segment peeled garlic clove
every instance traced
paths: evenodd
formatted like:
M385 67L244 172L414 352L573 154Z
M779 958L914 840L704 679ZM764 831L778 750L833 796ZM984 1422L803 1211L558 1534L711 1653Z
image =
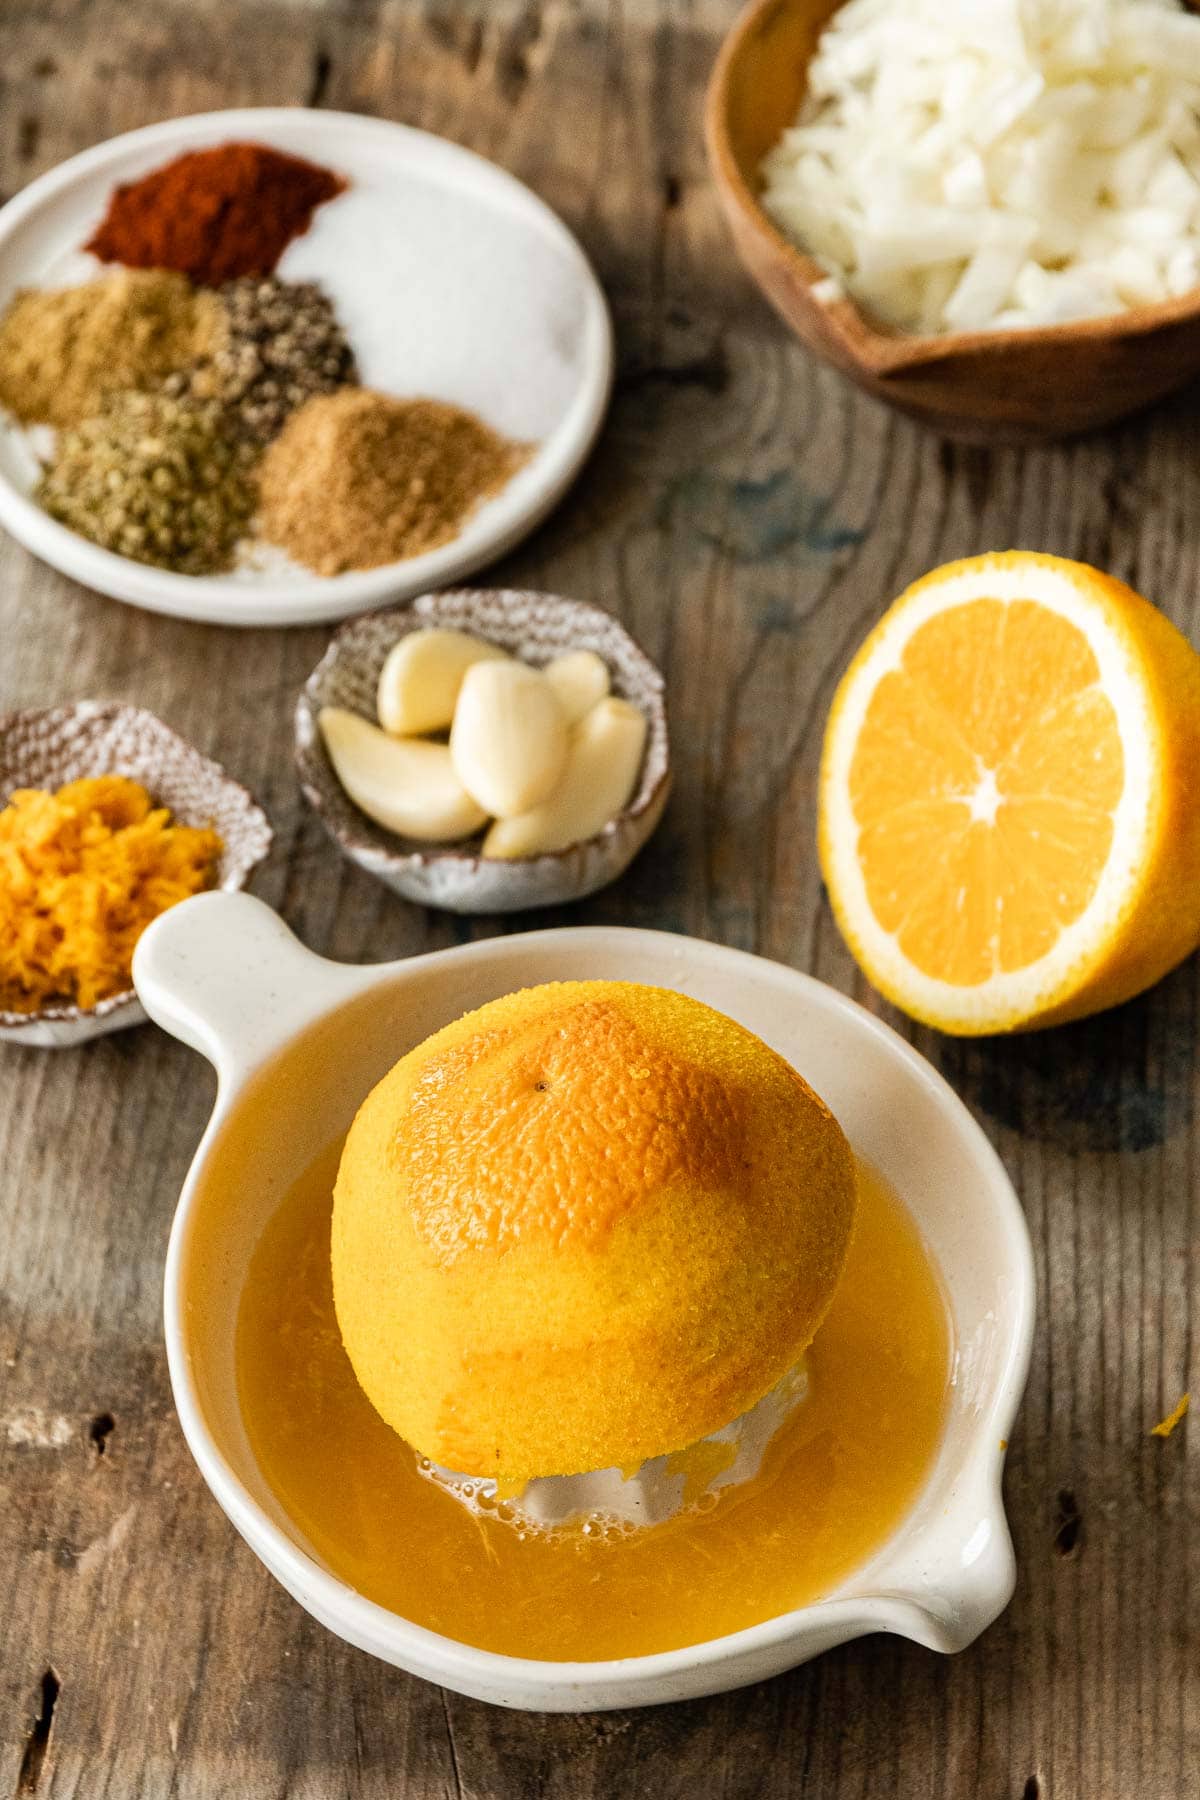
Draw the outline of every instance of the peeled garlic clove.
M575 727L563 780L544 803L518 816L496 821L484 839L482 854L490 858L515 858L557 851L592 837L627 805L636 785L647 737L647 720L640 710L622 699L609 697L598 702Z
M448 745L459 780L475 801L492 817L505 818L528 810L548 797L560 779L567 760L568 730L561 704L544 673L515 660L476 663L464 674Z
M340 708L324 707L317 716L324 744L339 780L349 798L372 819L390 831L425 842L438 843L464 838L480 830L488 815L470 798L456 775L447 746L415 740L393 738L359 715Z
M431 628L414 632L400 639L388 654L380 674L377 692L377 715L383 730L398 736L415 736L444 729L450 725L465 671L476 662L503 659L506 654L496 646L457 630Z
M563 654L546 665L544 672L558 696L569 725L574 725L596 704L609 693L610 681L608 667L599 655L588 649Z

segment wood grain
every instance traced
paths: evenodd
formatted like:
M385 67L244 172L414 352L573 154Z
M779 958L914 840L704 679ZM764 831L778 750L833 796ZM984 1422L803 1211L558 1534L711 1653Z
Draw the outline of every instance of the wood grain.
M1110 1017L1019 1042L955 1044L894 1018L866 988L834 931L813 860L814 768L831 687L858 639L904 582L949 556L1012 544L1093 558L1146 591L1200 642L1200 442L1192 394L1101 438L1026 452L950 449L806 358L739 273L703 165L698 122L703 83L731 8L714 0L584 0L468 5L388 0L8 0L0 24L0 188L9 193L65 155L120 130L174 113L243 102L321 103L415 121L474 146L530 181L579 231L613 298L621 352L616 404L591 468L552 522L494 573L499 581L555 588L612 608L668 671L677 789L661 832L621 884L568 916L690 931L805 967L889 1017L965 1094L1018 1182L1037 1246L1041 1312L1033 1369L1006 1483L1021 1564L1015 1603L975 1648L949 1661L882 1638L860 1643L761 1688L673 1709L578 1719L507 1714L439 1692L346 1649L305 1617L237 1541L193 1471L171 1410L158 1322L162 1256L173 1203L212 1096L201 1062L150 1028L64 1054L0 1050L0 1796L234 1799L766 1796L771 1800L1167 1800L1200 1794L1200 1490L1194 1422L1164 1442L1147 1434L1195 1376L1197 965ZM301 804L288 760L293 694L323 648L323 631L238 634L150 617L85 592L0 541L0 705L112 696L148 705L250 785L273 817L277 848L256 885L313 947L348 960L397 956L508 926L420 913L335 857Z

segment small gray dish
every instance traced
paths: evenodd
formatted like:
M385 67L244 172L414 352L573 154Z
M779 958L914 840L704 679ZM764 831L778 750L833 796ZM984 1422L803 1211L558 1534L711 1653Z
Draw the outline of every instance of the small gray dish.
M554 595L522 590L465 588L421 595L405 608L361 615L339 629L300 694L295 715L295 756L303 792L344 855L395 891L416 902L464 914L503 913L579 901L618 878L646 842L661 819L670 788L671 776L663 676L622 626L602 609ZM640 776L630 803L594 837L557 852L513 860L485 859L480 853L481 837L451 847L422 845L385 831L359 810L344 792L323 746L316 717L324 706L344 707L375 722L378 677L389 651L402 636L435 626L468 632L537 667L570 650L591 649L608 664L613 692L643 710L650 726Z
M0 716L0 807L16 789L33 787L55 790L75 779L118 773L141 782L156 804L168 807L175 821L193 827L214 826L224 843L218 865L217 886L226 891L237 891L269 851L273 834L266 816L247 790L148 711L128 705L87 701L59 707L15 712ZM144 1022L147 1017L131 985L88 1009L63 1001L33 1013L0 1009L0 1040L40 1048L67 1047Z

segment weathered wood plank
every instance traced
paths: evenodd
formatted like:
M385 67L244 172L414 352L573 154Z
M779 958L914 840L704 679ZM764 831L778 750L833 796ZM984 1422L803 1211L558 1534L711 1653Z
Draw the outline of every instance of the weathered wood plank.
M1195 1372L1197 971L1193 964L1112 1017L1023 1042L959 1046L896 1020L866 988L833 930L812 855L815 759L832 685L857 639L904 582L947 556L1013 543L1094 558L1140 586L1200 636L1200 449L1192 399L1081 444L1023 453L949 449L856 395L787 340L736 270L707 184L698 132L699 91L728 7L717 0L478 5L45 0L6 7L0 77L0 191L113 132L173 113L248 102L323 103L412 120L473 145L530 181L579 231L613 296L621 372L612 416L591 468L554 520L495 573L612 606L668 670L679 785L663 831L623 884L569 915L694 931L808 968L892 1018L967 1096L1019 1183L1038 1250L1042 1327L1007 1484L1022 1567L1015 1605L976 1648L949 1662L881 1639L856 1645L758 1690L657 1712L577 1720L501 1714L409 1680L341 1646L305 1618L235 1539L192 1470L171 1410L158 1324L160 1265L172 1206L212 1092L200 1062L150 1029L59 1056L0 1049L0 1640L0 1795L328 1800L332 1796L807 1796L891 1800L1103 1800L1200 1794L1200 1491L1187 1431L1164 1443L1146 1435ZM461 922L408 908L336 858L300 804L288 760L292 695L323 646L324 632L234 634L145 616L77 588L0 542L0 705L108 695L146 703L250 783L271 812L279 838L258 888L314 947L351 960L394 956L508 926ZM51 1668L60 1686L45 1742L31 1734Z

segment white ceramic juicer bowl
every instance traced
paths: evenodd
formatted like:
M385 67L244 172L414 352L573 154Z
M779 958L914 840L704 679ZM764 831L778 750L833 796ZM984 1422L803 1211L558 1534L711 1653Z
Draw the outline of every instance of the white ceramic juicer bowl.
M601 926L501 937L382 966L340 966L307 952L269 908L248 896L213 893L182 903L149 927L134 956L134 981L149 1016L214 1062L220 1078L215 1108L182 1192L170 1240L165 1277L165 1328L171 1378L182 1428L207 1484L247 1543L303 1607L344 1640L426 1679L489 1702L541 1711L585 1711L686 1699L756 1682L867 1632L892 1631L940 1652L960 1651L994 1620L1011 1597L1015 1566L1000 1494L1004 1449L1026 1376L1033 1321L1034 1277L1025 1220L1004 1171L982 1132L942 1079L893 1032L853 1003L807 976L744 953L670 934ZM290 1185L348 1126L364 1095L402 1054L462 1012L525 985L578 977L632 980L685 991L740 1020L783 1054L832 1106L854 1148L899 1189L940 1266L953 1316L957 1355L947 1424L935 1467L906 1520L878 1554L824 1600L731 1635L675 1651L621 1660L563 1663L502 1656L442 1637L365 1599L330 1572L286 1515L257 1467L241 1420L235 1382L235 1321L248 1263L262 1229Z

